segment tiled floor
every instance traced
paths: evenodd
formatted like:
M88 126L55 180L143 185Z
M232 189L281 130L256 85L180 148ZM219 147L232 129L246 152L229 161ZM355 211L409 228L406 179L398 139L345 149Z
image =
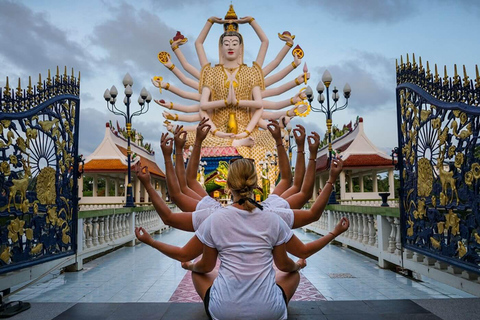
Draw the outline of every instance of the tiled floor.
M186 272L181 268L180 264L145 245L141 244L134 247L125 247L85 264L83 271L50 275L42 282L33 285L9 297L10 301L19 300L34 302L167 302ZM473 296L462 291L424 277L422 282L414 281L388 270L381 269L376 265L376 261L348 249L334 245L330 245L307 260L307 267L302 271L309 281L329 300L373 300L406 299L464 298ZM183 245L193 234L177 230L170 230L154 237L158 240L177 245ZM296 235L304 241L311 241L319 236L296 229ZM330 274L348 273L351 277L335 277Z

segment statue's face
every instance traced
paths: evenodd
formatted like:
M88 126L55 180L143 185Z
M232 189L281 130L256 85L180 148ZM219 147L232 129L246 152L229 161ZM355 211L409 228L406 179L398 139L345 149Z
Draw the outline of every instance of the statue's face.
M239 38L236 36L226 36L223 38L222 49L222 53L226 60L233 61L237 59L239 57L240 53L240 47L241 47Z

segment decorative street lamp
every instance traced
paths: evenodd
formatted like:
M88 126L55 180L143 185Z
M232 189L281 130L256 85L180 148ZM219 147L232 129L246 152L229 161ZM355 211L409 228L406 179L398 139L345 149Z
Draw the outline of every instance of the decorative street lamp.
M326 69L322 77L322 81L319 82L316 88L318 95L317 99L320 104L320 108L316 108L311 105L313 98L313 91L310 86L307 86L305 93L309 102L312 111L317 112L323 112L326 116L326 121L328 138L329 162L330 164L332 157L332 145L331 141L332 125L332 114L337 111L345 109L348 105L348 100L351 93L351 89L350 84L346 83L343 89L344 96L346 100L344 105L338 106L339 95L338 91L336 87L332 90L333 93L332 98L334 104L330 105L330 86L332 82L332 77L329 71ZM323 94L326 86L326 100ZM324 102L327 102L325 107Z
M313 91L310 86L307 86L305 93L309 102L312 111L317 112L323 112L326 116L326 122L328 138L328 166L330 166L333 154L331 137L332 129L332 113L345 109L348 105L348 100L351 93L351 87L347 82L343 89L344 96L346 100L344 105L340 106L338 105L339 97L340 97L336 87L334 87L332 96L333 104L330 104L330 86L332 82L332 77L329 71L325 70L321 80L318 84L316 88L318 95L317 99L320 104L320 108L313 107L311 104L313 100ZM336 198L335 191L333 191L330 196L328 204L332 204L337 203ZM323 94L326 87L326 99ZM323 105L325 101L327 105Z
M115 86L112 86L110 90L106 89L104 94L104 98L107 103L107 109L115 115L123 116L125 118L127 133L127 152L128 174L128 180L125 207L134 207L135 205L133 199L131 179L131 149L130 142L132 123L131 124L133 116L138 116L145 113L149 110L149 104L152 99L151 94L143 86L137 101L140 106L140 110L130 113L130 109L133 81L132 77L127 73L123 79L123 84L125 88L124 92L125 94L123 101L126 107L126 112L119 110L116 105L116 99L118 92Z
M292 126L290 122L286 125L287 135L285 138L286 142L288 143L288 147L289 163L292 170L293 172L292 159L293 149L296 148L296 145L292 145L292 141L293 143L295 141L293 135L292 130Z

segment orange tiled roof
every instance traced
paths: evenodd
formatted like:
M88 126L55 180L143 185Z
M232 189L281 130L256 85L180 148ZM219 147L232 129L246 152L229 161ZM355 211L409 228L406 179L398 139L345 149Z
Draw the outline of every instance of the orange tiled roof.
M122 163L119 159L95 159L85 163L84 167L84 171L87 172L113 171L123 171L127 170L127 166Z
M374 154L364 154L358 155L350 155L344 162L343 168L366 167L392 167L393 165L391 159L387 159L378 155ZM324 171L328 169L327 167L328 161L328 156L325 154L318 158L317 159L316 171Z
M141 160L142 166L148 166L149 172L154 175L158 176L162 178L165 178L165 175L155 162L152 161L142 157ZM116 145L118 149L122 152L123 155L127 157L127 150L121 146L117 145Z

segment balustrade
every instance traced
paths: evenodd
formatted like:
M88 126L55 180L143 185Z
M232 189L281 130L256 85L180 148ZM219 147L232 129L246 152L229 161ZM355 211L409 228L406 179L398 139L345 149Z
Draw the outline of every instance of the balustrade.
M422 274L470 293L478 295L480 291L480 280L478 275L474 273L413 251L402 248L400 219L398 208L337 205L328 205L319 220L303 228L324 235L333 230L342 217L347 217L350 222L350 228L344 233L335 239L338 242L378 258L379 267L390 267L394 265Z

